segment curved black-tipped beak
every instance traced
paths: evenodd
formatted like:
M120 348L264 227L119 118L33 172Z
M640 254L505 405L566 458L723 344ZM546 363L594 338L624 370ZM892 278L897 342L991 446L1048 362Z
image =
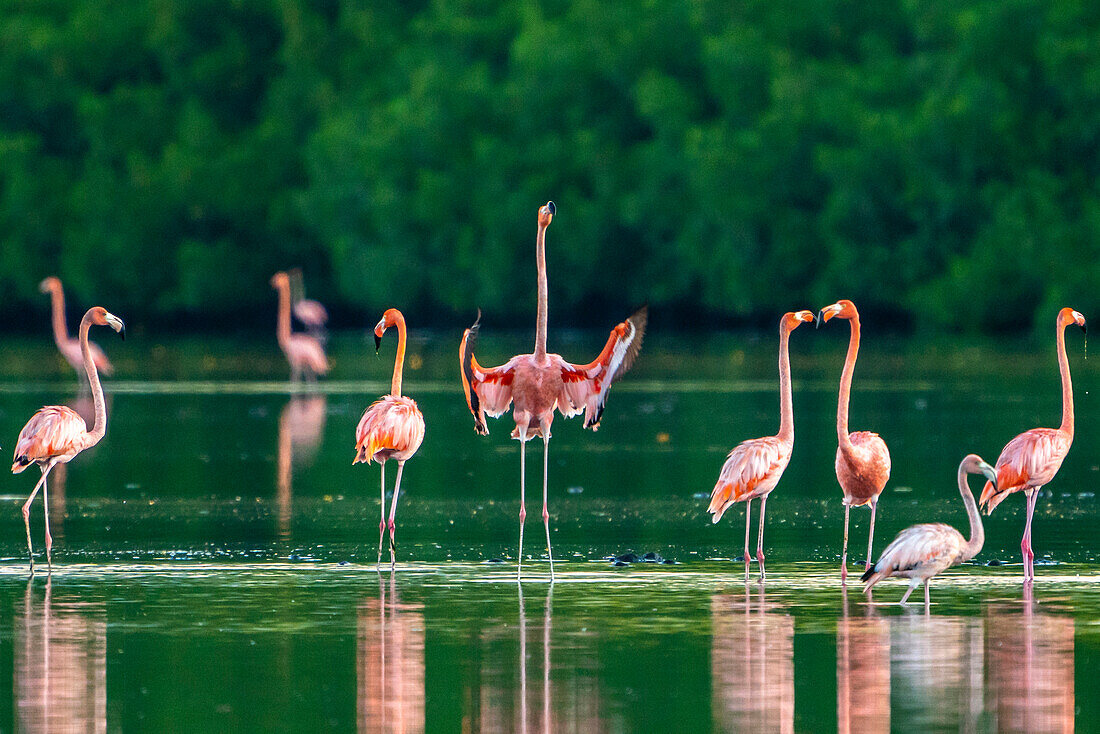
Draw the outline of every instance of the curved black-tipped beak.
M552 216L556 216L556 206L553 201L548 201L546 205L549 211Z
M998 490L997 476L995 469L987 464L983 464L980 468L983 475L992 483L994 490Z
M125 326L123 323L123 325L118 332L122 340L125 341L126 335Z
M815 329L819 328L822 322L822 316L823 308L817 314L815 321Z
M376 353L380 350L380 346L382 341L382 338L376 334L374 336L376 347Z
M1087 324L1081 324L1083 325L1079 325L1083 333L1087 336Z

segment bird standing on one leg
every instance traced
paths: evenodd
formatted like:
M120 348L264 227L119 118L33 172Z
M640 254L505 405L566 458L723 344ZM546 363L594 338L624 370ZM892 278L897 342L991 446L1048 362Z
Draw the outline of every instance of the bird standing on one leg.
M39 409L22 429L16 442L12 472L19 473L33 463L40 467L42 474L22 509L26 530L31 575L34 575L34 558L29 523L30 506L41 488L45 510L45 535L48 569L52 572L52 539L49 528L49 505L47 495L47 476L56 465L68 462L82 451L97 444L105 436L107 415L103 392L88 339L91 325L109 326L125 338L124 325L121 320L101 307L93 307L86 312L80 323L79 338L84 368L93 394L95 417L92 431L87 430L85 422L77 412L66 406L49 406Z
M555 408L567 418L585 412L585 428L598 429L610 386L630 368L640 349L647 319L647 310L644 306L613 329L603 350L593 363L578 366L567 362L559 355L547 353L547 280L545 250L545 232L556 213L554 202L548 202L539 209L536 248L538 279L538 311L534 354L517 355L500 367L490 368L481 366L474 357L479 329L480 313L473 326L465 331L460 347L460 367L468 406L475 417L475 430L485 436L488 432L484 416L498 417L514 402L513 416L516 426L511 435L521 442L521 468L519 530L520 536L517 560L517 581L521 576L523 527L525 516L525 442L540 435L544 443L543 490L543 514L552 581L554 577L547 502L548 447Z
M398 333L398 345L391 385L391 392L371 405L364 413L356 429L356 456L352 463L376 461L380 465L381 487L381 514L378 562L381 562L383 535L387 525L385 513L385 489L384 466L388 459L396 459L398 467L388 523L390 544L391 568L395 565L395 516L400 490L404 462L416 453L424 438L425 426L422 414L412 399L401 395L403 364L406 347L406 323L400 311L392 308L386 311L374 330L376 348L380 348L382 336L387 328L397 325Z
M801 324L815 320L812 312L804 310L784 314L780 321L779 372L780 376L781 418L779 433L775 436L746 440L731 451L721 471L718 481L713 489L708 512L713 514L712 522L717 523L727 509L737 502L746 502L746 523L744 556L746 581L750 570L749 539L752 499L761 499L757 555L761 581L765 576L764 556L762 546L766 500L779 481L789 461L793 447L794 431L790 366L788 347L789 334Z
M1056 348L1062 387L1062 421L1059 428L1034 428L1016 436L1003 449L996 463L997 481L986 483L979 501L988 515L1011 493L1023 491L1027 499L1025 528L1021 544L1025 582L1034 580L1034 554L1031 541L1032 520L1039 491L1054 478L1071 447L1074 435L1074 412L1072 383L1065 345L1065 327L1074 323L1087 333L1085 317L1071 308L1062 308L1056 319Z
M845 517L841 575L842 583L846 582L849 515L851 506L870 505L871 511L866 568L871 566L874 529L878 499L890 476L891 462L889 451L879 435L868 431L848 432L848 418L851 384L860 341L860 325L858 312L852 301L844 299L820 310L818 325L835 316L850 321L850 340L840 382L837 418L838 450L836 456L835 471L844 495Z

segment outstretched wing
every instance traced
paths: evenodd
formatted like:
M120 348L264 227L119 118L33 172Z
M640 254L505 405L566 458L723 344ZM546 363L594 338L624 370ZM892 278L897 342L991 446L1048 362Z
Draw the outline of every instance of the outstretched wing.
M471 327L465 330L460 346L460 365L464 392L468 406L475 419L475 430L482 435L489 434L484 416L497 417L506 411L512 400L512 386L514 375L514 359L497 368L485 368L478 363L474 355L480 328L479 324L481 314L479 309L477 319Z
M562 360L562 391L558 398L558 409L567 417L578 414L583 410L585 414L584 428L598 429L611 385L622 377L632 366L641 348L647 321L648 307L642 306L626 320L613 328L601 353L593 362L585 365L574 365Z

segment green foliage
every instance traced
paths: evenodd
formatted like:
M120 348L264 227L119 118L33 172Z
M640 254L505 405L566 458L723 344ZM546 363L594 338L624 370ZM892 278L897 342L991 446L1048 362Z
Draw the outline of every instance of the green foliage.
M1100 5L1030 0L831 2L804 0L709 2L435 0L389 6L338 0L168 0L4 3L0 18L0 307L45 309L36 282L59 273L81 305L99 299L136 321L167 321L189 314L267 323L274 300L267 281L274 270L302 264L312 294L345 314L401 305L421 323L450 324L481 307L498 322L526 323L534 310L534 212L548 198L560 207L549 237L552 317L603 326L643 300L676 317L754 318L850 296L867 309L930 328L976 331L1047 322L1061 304L1094 314L1100 304Z

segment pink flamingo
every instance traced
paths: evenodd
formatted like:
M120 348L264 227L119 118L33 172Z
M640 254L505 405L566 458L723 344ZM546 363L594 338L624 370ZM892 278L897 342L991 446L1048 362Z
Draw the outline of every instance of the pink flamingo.
M916 524L903 530L885 550L873 567L867 569L860 579L866 583L865 593L881 580L894 576L909 578L911 583L899 603L903 606L914 589L923 581L926 608L929 604L929 580L948 568L971 559L980 552L984 544L984 531L976 503L967 481L967 474L984 474L995 487L997 476L995 470L974 453L963 458L958 470L958 484L968 515L970 526L970 536L967 540L954 527L941 523Z
M548 446L555 407L566 418L585 412L584 428L598 429L610 387L629 369L640 350L647 319L647 307L643 307L613 329L603 350L593 362L582 366L569 363L558 354L547 354L547 279L545 255L545 232L556 212L554 202L548 202L539 209L537 238L538 308L534 354L517 355L500 367L490 368L480 366L474 356L479 329L480 313L473 326L465 331L460 347L461 373L468 406L475 418L475 430L482 435L488 434L485 416L498 417L514 402L513 416L516 426L511 435L521 442L521 505L519 515L520 536L517 560L517 581L521 575L523 527L525 516L525 442L540 435L544 440L543 513L552 581L554 577L547 502Z
M12 472L17 474L33 463L37 464L43 474L21 509L26 528L31 570L34 574L34 561L29 522L30 505L41 488L46 508L45 537L48 567L52 572L52 539L49 528L49 516L46 481L49 473L56 465L67 463L80 452L97 444L106 433L106 409L101 385L88 340L89 329L92 325L109 326L125 338L124 323L101 307L93 307L87 311L80 323L79 336L84 368L92 390L95 410L95 418L92 431L87 430L85 422L76 411L66 406L49 406L39 409L21 430L15 448Z
M813 312L803 311L785 313L780 322L779 372L780 376L781 419L779 433L775 436L746 440L731 451L721 471L720 476L713 490L708 512L713 514L712 522L717 524L725 511L738 502L746 502L746 523L744 557L747 578L750 566L749 540L752 499L760 499L760 518L756 559L759 565L761 579L765 578L764 555L762 549L766 500L779 481L789 461L793 447L794 435L791 379L788 346L789 334L802 323L814 321Z
M1062 308L1056 319L1056 348L1062 387L1062 423L1058 429L1036 428L1020 433L1004 447L996 463L997 481L986 483L979 501L988 515L1011 493L1023 491L1027 499L1027 517L1021 545L1025 582L1034 579L1034 554L1031 542L1031 525L1039 490L1053 479L1070 449L1074 434L1074 413L1072 384L1066 351L1064 331L1067 325L1076 324L1086 331L1086 321L1082 314L1069 308Z
M295 382L300 380L304 371L308 379L315 380L317 376L326 374L329 367L323 348L315 337L305 334L291 332L290 313L291 313L289 276L284 272L278 272L271 278L271 285L279 292L279 305L277 327L277 340L291 367L291 379Z
M40 292L51 294L52 326L55 344L62 356L78 374L83 375L81 348L79 341L69 337L65 319L65 304L62 283L57 277L52 276L44 279L39 286ZM90 342L89 346L96 369L109 377L114 371L113 366L99 346Z
M841 576L842 583L846 581L849 514L851 506L870 505L871 511L866 568L871 568L873 537L878 498L890 476L891 460L886 444L876 433L866 431L848 432L848 418L851 384L860 342L860 325L858 312L851 300L843 299L819 311L819 325L835 316L850 321L850 340L840 382L837 419L838 447L835 464L835 471L844 495L845 518Z
M313 334L323 333L328 319L328 312L321 303L315 300L305 298L305 290L301 268L293 268L288 273L291 287L292 307L293 315Z
M386 329L396 325L398 332L398 344L390 393L372 404L363 414L356 431L356 456L352 463L377 461L381 470L381 514L378 562L381 562L383 533L386 526L384 465L387 459L394 458L398 464L396 480L388 522L390 545L391 567L395 565L395 516L404 464L407 459L414 455L423 441L425 430L424 419L414 400L401 395L403 364L406 348L406 322L400 311L392 308L386 311L374 329L376 348L380 348L381 339Z

